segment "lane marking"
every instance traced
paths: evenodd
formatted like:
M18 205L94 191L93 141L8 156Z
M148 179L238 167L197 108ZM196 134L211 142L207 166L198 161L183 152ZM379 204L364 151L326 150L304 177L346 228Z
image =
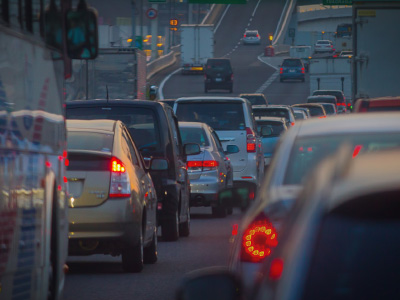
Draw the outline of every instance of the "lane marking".
M255 93L263 93L275 80L279 75L279 68L276 67L269 63L265 61L261 58L263 54L261 54L258 57L257 56L258 60L267 65L275 69L275 72L259 87Z
M250 22L246 25L249 27L250 26Z
M254 16L261 1L262 0L259 0L257 3L255 8L252 14L252 17L254 17Z
M229 4L226 8L219 21L217 25L214 30L214 32L215 34L218 29L221 23L224 18L224 17L226 14L231 5Z
M206 20L209 16L213 10L215 6L215 4L212 4L210 8L210 9L207 14L203 19L201 23L201 25L204 25Z
M289 12L290 11L292 6L293 6L293 0L287 0L282 12L281 16L274 34L274 38L272 44L273 45L275 45L279 39L282 34L284 27L285 29L286 24L289 20L290 19ZM281 24L282 20L282 19L284 16L285 14L285 19L283 24ZM290 7L286 9L286 8L289 4L290 1ZM285 9L286 11L286 16L285 13ZM279 29L279 34L278 32Z
M163 90L165 83L175 74L181 70L181 68L179 68L177 69L165 77L160 84L159 89L159 98L160 100L164 99Z

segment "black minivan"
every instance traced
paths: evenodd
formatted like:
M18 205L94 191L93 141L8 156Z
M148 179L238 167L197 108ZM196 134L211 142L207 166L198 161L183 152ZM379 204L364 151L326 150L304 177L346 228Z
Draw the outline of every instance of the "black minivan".
M169 105L158 102L135 100L88 100L78 101L67 102L66 113L67 119L81 119L85 120L104 119L121 120L126 126L136 145L146 162L153 158L162 158L167 160L168 168L161 170L151 170L150 172L157 194L157 213L158 222L161 227L163 240L175 241L180 236L188 236L190 232L190 213L189 209L190 187L186 167L186 155L191 153L186 153L186 147L182 143L177 119L172 109ZM200 147L197 154L200 153ZM194 144L190 144L188 148Z
M208 59L205 68L205 94L210 90L215 89L219 89L228 90L231 94L233 91L233 71L231 66L230 59L216 58L211 58L213 59Z

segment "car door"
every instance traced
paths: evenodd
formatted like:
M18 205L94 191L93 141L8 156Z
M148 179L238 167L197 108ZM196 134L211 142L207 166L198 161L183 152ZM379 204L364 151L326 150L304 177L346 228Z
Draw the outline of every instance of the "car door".
M220 169L220 173L223 172L226 176L226 187L231 187L233 184L233 171L232 166L229 159L224 152L222 145L217 135L214 130L210 130L211 138L213 142L215 149L216 154L219 158Z

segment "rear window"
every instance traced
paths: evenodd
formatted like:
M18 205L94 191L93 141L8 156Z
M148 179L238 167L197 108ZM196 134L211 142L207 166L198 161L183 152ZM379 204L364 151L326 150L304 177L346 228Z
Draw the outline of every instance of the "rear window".
M279 108L266 108L264 109L253 109L254 116L264 116L279 117L284 118L288 121L290 121L289 112L287 109Z
M308 108L310 112L310 115L313 116L323 116L324 114L322 108L318 106L308 106L305 108Z
M67 137L67 146L68 150L88 150L97 151L112 152L113 144L113 140L114 134L99 133L95 132L79 131L74 131L68 130Z
M69 108L67 110L67 119L82 119L86 120L99 119L121 120L127 127L138 149L142 151L143 155L146 152L150 152L161 150L161 146L158 122L153 110L146 108L123 106L113 106L111 107L91 107Z
M205 146L209 146L209 142L206 134L203 128L196 128L180 127L180 131L183 143L183 144L190 143L196 143L203 147Z
M98 156L90 154L74 153L68 153L69 164L67 167L67 171L109 171L111 167L111 162L110 158Z
M317 44L330 44L330 42L328 41L318 41Z
M298 59L285 59L282 64L283 67L302 67L301 61Z
M251 31L252 32L247 32L244 34L248 37L256 37L257 36L257 32Z
M295 119L301 119L299 120L304 119L305 119L305 117L304 113L300 112L296 112L296 110L294 113Z
M256 122L258 132L261 132L261 128L264 126L271 128L272 134L272 136L278 136L282 134L285 130L283 123L277 122L261 121L263 122Z
M331 103L336 105L336 101L337 102L335 98L325 97L317 98L311 97L309 98L308 98L307 102L310 103Z
M244 98L248 100L251 104L252 105L266 105L267 103L265 99L261 96L241 96L241 98Z
M312 256L311 264L306 281L302 299L312 300L327 299L400 299L400 290L397 285L400 277L400 240L398 236L400 231L399 204L399 191L395 193L381 193L377 196L364 197L350 210L340 207L330 214L325 216L320 227ZM371 197L376 197L375 201L369 201ZM347 202L344 206L353 205Z
M314 91L313 95L331 95L336 97L337 98L337 102L341 102L340 103L344 102L344 97L342 93L343 92L337 91L326 91L320 90L322 91Z
M229 60L222 59L224 60L208 60L206 65L206 69L210 71L216 71L214 72L222 71L226 71L231 72L231 65Z
M335 108L331 105L325 105L323 104L326 114L329 115L335 114Z
M176 115L180 121L195 122L202 122L207 124L215 130L246 130L243 108L243 103L212 102L192 103L182 102L177 105Z

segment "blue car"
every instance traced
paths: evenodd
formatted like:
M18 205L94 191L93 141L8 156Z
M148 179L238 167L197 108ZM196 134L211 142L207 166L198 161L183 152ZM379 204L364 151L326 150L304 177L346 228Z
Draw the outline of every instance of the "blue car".
M262 145L264 153L264 167L268 167L271 161L272 156L281 134L285 132L288 129L286 125L286 121L284 118L270 117L262 117L256 120L257 129L260 134L262 138Z
M300 80L303 82L305 81L305 68L303 63L301 59L297 58L286 58L288 59L284 59L282 64L280 68L280 82L282 82L287 79L291 79Z

